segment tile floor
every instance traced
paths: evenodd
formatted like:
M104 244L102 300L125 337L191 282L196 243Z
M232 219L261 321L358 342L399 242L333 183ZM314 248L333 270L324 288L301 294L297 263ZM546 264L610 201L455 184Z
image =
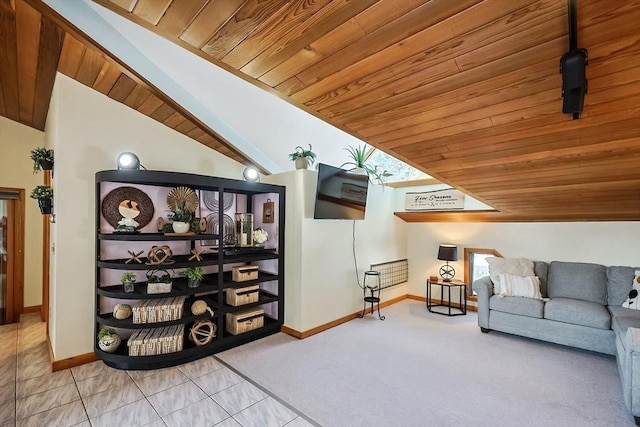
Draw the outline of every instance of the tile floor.
M300 427L317 425L229 368L213 356L175 367L149 371L124 371L112 369L99 361L57 372L51 372L44 323L40 322L38 313L22 315L20 324L0 325L0 427L91 426L207 427L211 426L224 427L271 427Z

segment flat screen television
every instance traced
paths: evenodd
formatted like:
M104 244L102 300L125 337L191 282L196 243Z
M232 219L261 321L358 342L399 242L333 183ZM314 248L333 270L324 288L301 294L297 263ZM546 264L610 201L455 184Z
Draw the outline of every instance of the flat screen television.
M363 220L365 216L369 180L367 175L362 175L350 172L343 169L319 163L314 215L314 219L342 219Z

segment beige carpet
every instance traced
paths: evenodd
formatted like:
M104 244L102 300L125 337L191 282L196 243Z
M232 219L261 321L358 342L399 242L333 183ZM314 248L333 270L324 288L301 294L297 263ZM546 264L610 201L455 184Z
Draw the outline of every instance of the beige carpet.
M387 319L383 322L372 316L357 319L303 340L298 340L284 334L279 334L218 354L219 358L323 426L574 426L587 427L634 426L633 418L625 407L614 357L494 332L482 334L477 326L475 313L451 318L428 313L423 303L406 300L381 310Z

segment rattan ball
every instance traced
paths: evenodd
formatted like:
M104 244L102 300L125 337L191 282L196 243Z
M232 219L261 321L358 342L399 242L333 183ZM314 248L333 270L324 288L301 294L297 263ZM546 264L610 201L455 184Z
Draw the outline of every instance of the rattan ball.
M116 304L114 307L113 312L113 316L115 319L122 320L126 319L131 316L132 312L132 308L130 305L126 304Z

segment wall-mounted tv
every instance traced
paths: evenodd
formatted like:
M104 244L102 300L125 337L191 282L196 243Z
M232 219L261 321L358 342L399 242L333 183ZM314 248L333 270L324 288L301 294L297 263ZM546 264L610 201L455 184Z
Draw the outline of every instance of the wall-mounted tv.
M323 164L319 164L314 216L314 219L347 219L360 220L364 219L366 206L369 180L367 175L362 175L350 172L343 169Z

